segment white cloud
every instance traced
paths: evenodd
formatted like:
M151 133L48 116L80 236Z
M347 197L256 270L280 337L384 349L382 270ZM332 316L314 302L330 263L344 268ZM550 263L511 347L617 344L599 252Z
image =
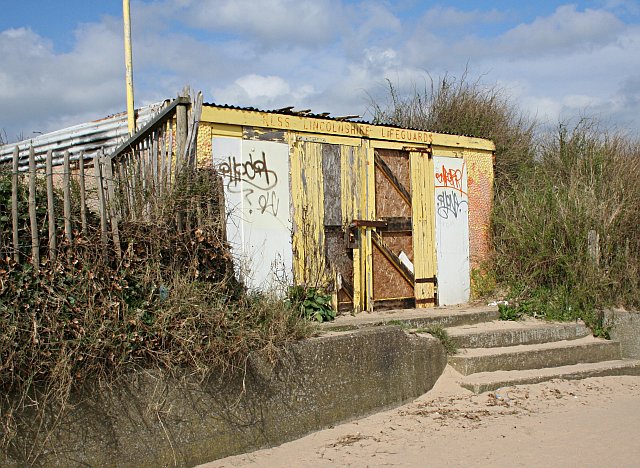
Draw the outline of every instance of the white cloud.
M251 74L240 77L229 86L213 90L216 101L222 103L232 103L238 105L261 107L288 105L292 102L296 102L302 101L314 92L312 85L302 85L297 87L293 90L289 83L279 76L264 76L255 74Z
M331 41L341 29L342 6L340 2L332 0L263 0L259 2L252 0L199 0L184 3L186 8L181 12L181 18L189 25L216 33L223 32L228 34L260 39L261 43L271 45L289 42L293 44L302 43L309 46L319 46Z
M578 11L575 5L566 5L558 8L552 16L536 18L531 24L521 24L507 32L498 42L500 53L528 55L547 55L575 51L590 50L610 43L615 40L620 30L624 28L624 24L611 13L603 10L592 10Z
M487 11L476 10L464 11L454 7L435 6L427 11L422 18L422 24L426 27L433 29L460 28L464 26L472 26L477 28L480 23L498 23L505 19L505 14L495 9Z
M3 112L0 128L5 128L9 137L13 139L16 133L23 133L27 137L34 131L46 131L54 129L57 124L57 118L76 114L81 117L98 116L107 109L113 110L123 92L119 92L120 70L118 66L123 62L121 49L112 47L117 36L108 24L102 23L93 27L85 26L78 29L78 43L76 48L68 53L56 53L51 42L28 29L21 28L0 32L0 58L3 70L0 80L0 101Z
M552 13L504 30L508 20L501 11L434 7L410 18L403 18L389 1L353 3L342 0L218 0L159 0L133 3L134 75L137 105L173 96L186 84L205 91L205 100L267 109L292 105L340 115L364 113L370 96L379 101L386 97L386 78L400 89L429 86L429 77L448 73L459 77L468 66L472 79L481 74L483 82L504 86L525 109L551 122L568 113L592 110L626 125L640 126L638 107L640 103L640 25L616 13L633 5L620 0L610 0L601 8L581 9L574 5L562 5ZM0 31L0 129L5 127L11 138L16 131L46 130L124 109L124 73L121 19L102 17L99 22L77 26L74 45L67 53L58 53L51 41L24 27Z

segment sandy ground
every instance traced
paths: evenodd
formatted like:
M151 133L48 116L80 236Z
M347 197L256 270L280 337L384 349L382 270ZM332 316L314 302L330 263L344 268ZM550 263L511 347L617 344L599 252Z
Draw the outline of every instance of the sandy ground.
M557 380L541 384L502 388L497 391L476 395L457 386L455 371L448 367L432 391L404 406L320 431L277 447L215 461L201 466L208 468L246 466L256 467L395 466L526 467L640 467L640 377L610 377L571 381Z

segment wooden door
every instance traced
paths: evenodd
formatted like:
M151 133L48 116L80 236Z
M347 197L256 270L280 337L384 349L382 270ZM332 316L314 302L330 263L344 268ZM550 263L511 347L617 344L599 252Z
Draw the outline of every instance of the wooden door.
M373 288L372 296L375 309L415 307L414 280L414 257L412 231L411 171L409 153L405 151L376 149L374 157L375 165L375 209L376 219L384 224L372 229L371 238L372 242Z

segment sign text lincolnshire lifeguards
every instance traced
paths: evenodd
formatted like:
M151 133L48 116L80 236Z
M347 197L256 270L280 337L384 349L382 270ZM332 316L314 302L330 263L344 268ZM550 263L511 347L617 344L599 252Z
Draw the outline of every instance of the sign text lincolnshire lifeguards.
M291 116L274 114L263 114L262 119L266 128L280 128L289 130L316 133L340 135L346 136L384 140L394 140L411 142L416 143L431 143L432 139L430 132L398 128L386 127L352 122L311 118L305 118L301 119L295 116Z

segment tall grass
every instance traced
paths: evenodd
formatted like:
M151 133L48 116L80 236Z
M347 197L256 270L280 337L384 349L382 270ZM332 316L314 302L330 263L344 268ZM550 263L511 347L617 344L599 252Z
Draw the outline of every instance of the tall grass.
M483 87L479 81L471 81L465 73L460 79L445 76L422 91L415 89L411 94L401 94L390 82L387 103L372 105L375 121L379 123L489 138L496 144L496 179L492 227L493 256L486 275L498 281L498 288L511 298L518 312L554 319L584 318L597 333L603 332L599 310L611 306L637 307L640 303L640 156L637 141L618 133L610 132L588 119L582 119L573 128L561 123L556 130L543 131L515 105L499 87ZM588 240L590 231L597 235L599 254L594 256Z
M484 86L479 80L471 81L466 73L459 78L447 75L436 81L431 80L429 85L422 90L415 88L411 94L403 94L388 80L388 100L384 103L371 102L374 123L378 123L438 132L481 137L493 140L496 146L496 181L501 186L513 183L532 166L534 158L534 140L535 122L518 109L510 100L504 90L496 86Z
M572 318L583 316L596 328L601 325L595 311L610 306L637 307L640 303L640 182L640 154L637 143L630 138L603 130L590 120L582 120L572 128L560 125L555 133L545 135L539 148L538 160L528 175L521 177L519 184L511 190L501 193L495 204L494 223L495 269L502 281L510 286L512 294L525 309L552 318ZM589 247L589 231L598 237L597 250Z

